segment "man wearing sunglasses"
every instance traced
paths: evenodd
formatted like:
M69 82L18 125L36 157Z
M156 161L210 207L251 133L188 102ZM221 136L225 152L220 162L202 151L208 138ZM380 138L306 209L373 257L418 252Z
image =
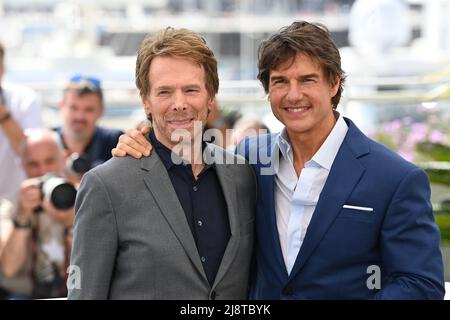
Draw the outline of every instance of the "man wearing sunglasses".
M98 120L103 114L104 110L104 105L103 94L100 80L95 78L82 75L75 75L70 80L69 84L64 90L63 100L60 104L60 113L62 117L62 127L54 129L60 134L64 146L68 153L76 156L76 159L83 161L83 165L73 168L76 174L82 175L86 171L106 161L111 157L110 152L111 148L115 146L122 131L114 129L103 128L96 125Z

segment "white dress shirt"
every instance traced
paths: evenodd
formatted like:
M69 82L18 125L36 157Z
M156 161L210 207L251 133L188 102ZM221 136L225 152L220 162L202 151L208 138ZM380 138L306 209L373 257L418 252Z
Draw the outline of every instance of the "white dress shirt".
M293 163L293 153L286 130L285 128L276 139L274 153L281 153L278 170L275 171L275 205L277 226L281 248L285 264L288 274L291 272L304 239L308 227L315 209L321 192L324 186L335 158L348 130L348 126L340 115L337 121L327 138L319 149L310 160L306 162L304 168L301 170L300 177L297 176Z

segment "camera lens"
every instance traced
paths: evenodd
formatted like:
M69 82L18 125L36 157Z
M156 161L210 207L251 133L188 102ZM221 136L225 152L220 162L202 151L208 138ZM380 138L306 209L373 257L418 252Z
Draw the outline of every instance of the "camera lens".
M67 209L73 207L75 203L76 194L76 190L73 185L72 185L68 183L64 183L59 185L54 188L51 194L50 199L55 208L62 209Z
M55 208L63 210L70 208L74 206L77 191L73 185L67 182L62 178L55 176L47 176L42 179L43 180L41 188L44 196L48 197Z
M87 154L83 154L73 153L70 157L67 162L67 164L69 171L75 175L81 176L82 175L91 169L92 165L90 160Z

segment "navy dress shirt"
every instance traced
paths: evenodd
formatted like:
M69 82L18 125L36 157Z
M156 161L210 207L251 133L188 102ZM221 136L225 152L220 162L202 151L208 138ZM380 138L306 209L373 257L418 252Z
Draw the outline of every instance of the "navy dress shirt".
M182 164L174 164L172 160L172 151L157 140L152 130L149 135L149 139L155 151L158 155L166 168L178 198L183 209L188 223L195 241L204 270L210 284L212 285L216 276L226 247L230 237L230 231L227 206L220 183L217 176L214 165L206 165L196 179L193 174L191 165L185 162ZM177 155L173 154L174 159L179 159ZM203 143L203 148L207 145Z
M105 128L101 127L96 127L94 135L90 143L85 148L84 152L88 157L91 164L91 169L104 162L105 162L111 158L111 150L116 147L119 137L123 133L121 130ZM62 130L60 127L54 129L60 136L65 149L68 149L64 141L62 134Z

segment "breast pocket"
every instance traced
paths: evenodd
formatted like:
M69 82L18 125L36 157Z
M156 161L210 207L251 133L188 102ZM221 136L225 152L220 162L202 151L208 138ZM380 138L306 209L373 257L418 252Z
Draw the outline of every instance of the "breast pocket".
M354 209L343 208L338 216L338 218L343 219L350 219L356 221L364 222L368 223L372 223L375 219L376 212L374 211L366 211Z

